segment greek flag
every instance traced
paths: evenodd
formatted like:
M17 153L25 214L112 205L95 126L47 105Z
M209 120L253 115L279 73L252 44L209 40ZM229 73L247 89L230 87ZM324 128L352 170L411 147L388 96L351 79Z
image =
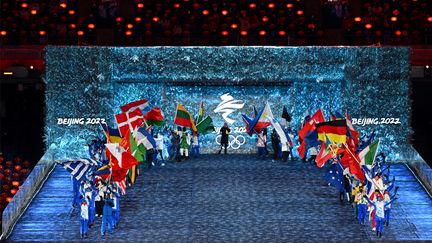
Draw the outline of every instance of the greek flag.
M75 177L76 180L81 181L79 180L85 179L86 174L90 171L93 170L94 167L98 165L97 161L90 159L86 158L84 159L80 159L73 161L69 161L62 163L63 167L69 172L70 172L73 177Z

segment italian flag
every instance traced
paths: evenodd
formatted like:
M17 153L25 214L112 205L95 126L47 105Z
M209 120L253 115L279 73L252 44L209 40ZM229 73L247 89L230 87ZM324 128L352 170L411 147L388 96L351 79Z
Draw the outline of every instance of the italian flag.
M194 131L196 131L197 130L192 118L191 114L185 109L185 107L178 103L176 113L174 124L190 128Z
M371 166L374 164L380 141L380 140L374 142L365 148L359 153L359 157L361 161L361 165L366 165Z

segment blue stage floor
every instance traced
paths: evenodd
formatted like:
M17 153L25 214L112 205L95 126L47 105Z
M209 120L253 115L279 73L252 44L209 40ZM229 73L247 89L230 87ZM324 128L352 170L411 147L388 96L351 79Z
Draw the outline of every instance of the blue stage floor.
M82 241L188 242L241 241L247 242L304 241L334 241L373 240L378 239L368 226L361 226L354 220L353 209L348 205L340 205L336 188L327 186L323 178L324 170L298 161L286 163L274 162L269 158L265 160L259 160L253 155L205 155L198 159L194 159L178 164L169 164L164 167L157 167L143 172L133 187L128 189L127 196L121 200L121 217L119 225L112 234L107 234L102 238L100 234L100 218L89 232L89 238ZM75 213L71 213L72 187L69 174L62 167L58 166L18 223L9 238L10 241L81 241L79 231L79 220ZM405 165L399 164L391 166L391 173L396 177L399 188L398 201L393 205L390 226L385 227L383 240L432 240L432 203L431 199Z

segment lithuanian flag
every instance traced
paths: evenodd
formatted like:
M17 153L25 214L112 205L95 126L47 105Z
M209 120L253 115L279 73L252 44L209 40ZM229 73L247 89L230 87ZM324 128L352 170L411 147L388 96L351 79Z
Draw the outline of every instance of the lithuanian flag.
M327 135L329 141L333 143L340 144L345 143L346 141L347 128L346 119L336 119L338 120L334 120L315 124L317 132L318 132L318 139L325 142L326 141L326 137Z
M174 124L190 128L194 131L196 131L197 130L191 115L186 109L185 107L178 103L176 113Z

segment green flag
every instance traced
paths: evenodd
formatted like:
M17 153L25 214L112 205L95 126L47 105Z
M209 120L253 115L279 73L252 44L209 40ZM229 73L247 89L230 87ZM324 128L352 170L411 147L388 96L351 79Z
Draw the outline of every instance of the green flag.
M201 122L196 125L197 131L198 133L205 134L214 131L214 127L212 123L212 120L210 116L206 116Z
M130 151L132 155L136 158L138 162L143 162L144 158L143 159L143 155L141 151L138 147L135 139L131 133L130 136Z
M375 161L376 156L378 149L380 141L381 140L379 140L372 143L365 148L359 153L359 157L361 161L361 164L368 165L373 165Z

